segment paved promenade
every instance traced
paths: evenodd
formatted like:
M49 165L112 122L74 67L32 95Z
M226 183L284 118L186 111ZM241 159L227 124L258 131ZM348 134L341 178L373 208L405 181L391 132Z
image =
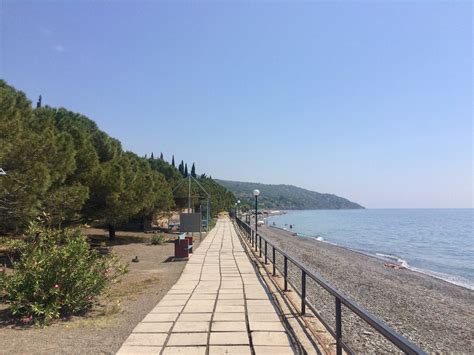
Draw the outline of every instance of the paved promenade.
M274 355L293 354L289 339L276 310L270 301L265 289L261 284L242 246L231 221L227 218L221 218L190 259L178 281L157 305L137 326L122 346L117 354L197 354L234 354L238 355L255 354L270 354Z

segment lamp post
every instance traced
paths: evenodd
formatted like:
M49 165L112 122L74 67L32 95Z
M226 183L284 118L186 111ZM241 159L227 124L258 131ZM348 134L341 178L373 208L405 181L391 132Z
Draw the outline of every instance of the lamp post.
M239 199L237 202L237 217L239 217L239 206L241 202Z
M257 238L258 220L257 216L258 210L258 196L260 195L260 191L258 189L254 189L256 190L253 190L253 194L255 197L255 243L257 246Z

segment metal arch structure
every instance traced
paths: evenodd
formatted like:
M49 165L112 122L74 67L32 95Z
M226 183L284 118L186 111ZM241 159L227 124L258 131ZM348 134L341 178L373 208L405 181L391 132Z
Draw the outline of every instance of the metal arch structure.
M191 208L191 186L193 180L198 186L206 195L207 200L206 217L206 229L207 233L209 231L210 211L210 206L211 208L210 202L211 196L204 188L199 182L196 178L190 174L186 177L184 177L181 181L172 191L173 197L175 192L186 180L188 183L188 209L190 212Z

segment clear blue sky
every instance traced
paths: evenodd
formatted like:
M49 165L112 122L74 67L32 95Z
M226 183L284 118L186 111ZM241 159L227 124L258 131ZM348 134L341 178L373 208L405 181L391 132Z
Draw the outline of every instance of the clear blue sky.
M268 183L286 183L343 196L369 207L472 207L473 154L472 95L472 6L470 2L353 1L300 3L246 2L139 2L19 1L3 0L1 19L1 77L36 101L38 95L43 94L43 103L66 108L83 113L98 123L101 129L122 141L124 148L140 154L164 152L165 158L195 162L198 170L219 178Z

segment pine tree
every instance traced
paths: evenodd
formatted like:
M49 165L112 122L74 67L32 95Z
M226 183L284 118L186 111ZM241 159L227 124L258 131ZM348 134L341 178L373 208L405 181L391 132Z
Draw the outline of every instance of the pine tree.
M191 175L192 177L196 177L196 173L195 166L194 161L191 169Z
M187 163L185 164L184 177L188 177L188 170Z
M164 160L164 157L162 152L161 151L160 158L162 160Z
M173 167L175 167L175 163L174 154L172 157L172 163L171 163Z

